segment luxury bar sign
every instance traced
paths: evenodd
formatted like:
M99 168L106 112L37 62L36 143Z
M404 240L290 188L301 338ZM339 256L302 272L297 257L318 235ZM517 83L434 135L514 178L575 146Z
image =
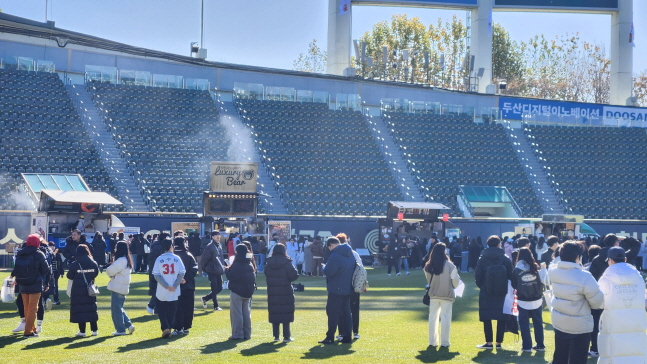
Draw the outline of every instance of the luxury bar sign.
M258 163L221 162L211 162L210 173L210 192L252 193L256 193L257 185Z

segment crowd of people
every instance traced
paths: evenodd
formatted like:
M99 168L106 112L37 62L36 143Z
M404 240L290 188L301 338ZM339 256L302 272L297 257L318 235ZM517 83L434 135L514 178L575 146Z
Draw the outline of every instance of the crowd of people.
M267 285L267 307L274 341L293 342L290 324L294 322L295 300L293 283L302 274L326 276L328 329L321 344L348 343L359 338L359 313L361 289L356 289L357 270L363 267L359 254L351 248L348 236L342 233L324 240L287 239L273 235L268 243L261 239L254 244L233 234L222 244L220 232L214 230L206 240L180 231L159 234L151 240L141 234L127 239L116 235L116 243L104 246L105 240L95 238L91 245L80 232L74 230L62 252L36 234L30 235L15 256L15 267L11 274L15 281L16 300L21 322L14 332L22 331L25 338L36 337L41 332L44 312L59 304L58 281L67 266L67 293L70 297L70 322L78 324L77 336L85 337L88 322L92 336L98 335L97 293L93 282L104 269L110 280L107 287L111 294L111 316L115 329L114 336L133 334L136 328L123 307L129 292L132 272L147 272L149 276L149 292L148 312L158 316L162 338L189 334L193 321L196 283L195 279L200 273L209 279L211 292L200 299L204 308L212 301L214 310L221 311L217 298L226 283L229 290L231 340L248 340L252 336L251 303L259 273L264 273ZM470 267L479 291L479 319L482 323L485 343L477 346L481 349L501 349L505 331L519 331L521 335L521 351L546 351L542 313L545 307L549 307L555 335L553 363L585 363L588 357L600 357L599 362L639 363L647 361L647 323L645 282L639 271L643 268L644 245L637 239L609 234L603 238L576 240L569 238L525 236L504 237L490 236L482 248L480 239L438 239L434 237L420 246L421 262L427 285L426 301L429 305L429 345L449 347L453 303L461 281L455 246L468 246ZM411 248L406 239L390 243L385 250L393 260L390 267L409 269L398 249ZM265 258L257 262L254 255L257 250ZM508 299L515 300L511 309ZM138 244L148 247L140 251Z
M85 235L76 229L67 240L65 248L59 251L53 243L48 243L37 234L29 235L15 257L15 267L10 276L15 282L16 303L21 320L19 326L12 332L23 332L23 338L38 337L41 332L45 310L59 304L58 281L67 267L67 294L70 298L70 322L78 325L77 337L98 336L98 320L97 291L94 281L103 271L110 278L107 288L111 296L111 316L115 330L113 336L134 334L135 327L123 306L130 291L131 274L138 272L149 273L149 283L147 311L158 316L163 338L189 334L193 321L196 283L195 278L201 273L209 279L211 292L200 299L205 310L211 300L215 311L222 311L217 298L226 282L230 295L231 340L246 340L251 338L251 300L257 286L256 280L259 273L263 272L266 278L269 321L272 325L274 341L292 342L290 323L294 322L295 302L293 283L302 274L326 275L329 297L329 327L334 320L334 330L329 329L323 344L337 340L344 342L359 338L359 293L353 290L353 274L356 266L363 266L360 257L348 244L350 239L343 233L325 243L329 254L324 254L322 239L318 237L309 242L292 239L279 239L275 234L267 245L262 238L256 242L256 248L264 250L266 258L257 266L253 244L232 234L222 247L220 231L211 231L209 240L205 241L194 235L185 236L183 231L146 237L142 234L131 236L126 240L123 235L112 236L115 242L109 244L98 234L90 244ZM352 265L336 263L338 253L352 258ZM296 260L307 250L309 257ZM324 255L328 256L327 265L321 263ZM342 244L340 250L332 250ZM321 266L315 268L315 261ZM338 328L339 336L334 335ZM90 333L86 331L89 323Z

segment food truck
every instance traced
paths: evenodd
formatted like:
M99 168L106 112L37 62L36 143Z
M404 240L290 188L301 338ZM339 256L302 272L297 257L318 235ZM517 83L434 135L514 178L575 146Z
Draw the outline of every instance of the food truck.
M65 238L69 236L72 230L78 229L90 239L95 232L107 233L112 223L112 216L103 212L103 205L121 205L122 203L105 192L93 192L79 174L57 174L23 173L24 190L33 202L36 212L32 212L31 223L31 233L37 233L47 240L56 242L57 247L61 248L65 246Z
M386 218L379 219L380 243L381 246L387 245L391 241L395 241L396 238L413 237L421 240L432 237L433 234L441 238L447 235L455 235L459 233L451 223L447 214L440 215L442 210L450 210L450 208L440 203L391 201L387 203L387 211Z

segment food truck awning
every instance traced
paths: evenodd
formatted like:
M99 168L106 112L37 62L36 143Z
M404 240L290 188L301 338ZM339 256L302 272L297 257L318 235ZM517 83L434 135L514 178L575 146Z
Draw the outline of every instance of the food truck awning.
M108 194L104 192L75 191L49 190L42 190L41 193L46 195L58 202L78 203L101 204L121 205L122 203Z
M436 210L451 209L444 205L439 203L421 202L416 202L394 201L390 201L389 203L398 208L403 209L423 209Z

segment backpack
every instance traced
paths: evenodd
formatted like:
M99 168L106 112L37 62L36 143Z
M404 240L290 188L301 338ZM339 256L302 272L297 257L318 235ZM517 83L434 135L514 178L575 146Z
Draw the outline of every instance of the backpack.
M39 274L38 268L35 261L34 254L30 254L28 255L17 255L13 272L16 279L17 284L22 285L32 285L38 282Z
M508 291L508 276L506 268L503 264L503 258L501 257L498 264L491 265L487 267L485 281L486 291L489 296L496 297L501 297L506 295Z
M368 286L367 272L365 268L356 263L356 265L353 274L352 280L352 284L354 292L359 293L365 291Z
M517 273L517 296L519 300L528 302L531 301L535 301L541 299L543 296L543 286L540 279L538 274L534 274L529 271L521 271Z

